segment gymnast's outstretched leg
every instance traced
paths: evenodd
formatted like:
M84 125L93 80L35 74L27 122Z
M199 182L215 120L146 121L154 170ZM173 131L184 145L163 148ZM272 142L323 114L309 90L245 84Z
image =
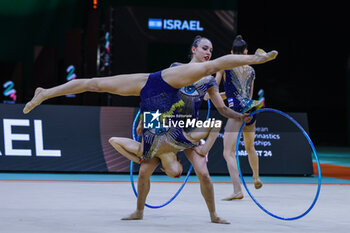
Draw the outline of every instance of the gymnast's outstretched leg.
M100 78L82 79L76 79L55 87L47 89L41 88L37 88L35 92L34 96L31 101L27 103L23 110L25 114L29 112L44 101L55 97L67 95L72 94L77 94L85 92L107 92L112 94L116 94L126 96L135 95L133 96L138 96L142 88L145 84L147 80L149 74L132 74L128 75L119 75L107 77Z
M203 77L213 74L222 70L231 69L240 66L254 64L261 64L269 61L275 59L278 53L277 51L272 51L267 53L260 49L258 49L254 55L238 55L234 54L222 56L214 60L200 63L190 63L166 69L162 71L162 76L164 80L170 85L175 88L179 88L190 85Z
M119 75L101 78L83 79L76 79L61 85L49 89L37 88L34 96L31 101L27 103L23 111L25 114L29 112L44 101L56 97L71 94L77 94L89 91L96 92L106 92L126 96L134 95L136 96L140 95L140 92L146 83L149 74L131 74L127 75ZM162 71L162 77L168 84L175 88L180 88L191 84L205 76L215 73L221 70L232 68L243 65L264 63L274 59L277 55L277 51L266 53L258 50L254 55L228 55L215 59L216 60L200 63L191 63L166 69Z

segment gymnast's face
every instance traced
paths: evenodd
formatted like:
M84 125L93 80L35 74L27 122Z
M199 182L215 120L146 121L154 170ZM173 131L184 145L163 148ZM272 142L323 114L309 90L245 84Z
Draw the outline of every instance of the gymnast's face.
M213 47L211 42L207 39L201 39L197 47L192 46L192 48L191 50L193 55L192 60L192 61L197 62L204 62L210 60L210 59L212 55Z

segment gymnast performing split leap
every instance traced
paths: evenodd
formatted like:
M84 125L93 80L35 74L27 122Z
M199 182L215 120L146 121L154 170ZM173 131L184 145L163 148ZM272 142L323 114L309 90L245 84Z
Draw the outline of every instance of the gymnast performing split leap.
M203 77L208 76L219 71L245 65L262 64L272 60L276 58L278 52L274 50L270 52L266 53L262 49L258 49L254 55L240 55L232 54L223 56L211 61L200 63L190 63L179 66L169 68L151 74L147 73L127 74L111 76L99 78L76 79L66 83L49 89L37 88L34 96L31 101L26 104L23 110L24 115L28 113L44 101L55 97L72 94L77 94L85 92L105 92L125 96L140 96L144 99L142 91L149 92L145 89L151 88L155 90L159 88L156 84L163 83L170 90L174 90L176 96L179 88L187 86L199 80ZM142 109L146 111L149 109ZM171 93L168 94L172 97Z
M77 79L49 89L37 88L33 99L27 103L23 110L26 115L28 113L47 99L70 94L77 94L89 91L96 92L106 92L126 96L141 96L141 113L160 111L162 117L175 113L182 105L178 95L179 88L187 86L199 80L203 77L208 76L219 71L249 64L261 64L269 61L275 59L278 53L274 51L267 53L259 48L254 55L226 55L211 61L200 63L191 63L169 68L150 74L144 73L119 75L100 78L82 79ZM152 159L157 153L159 158L167 158L167 156L159 156L159 152L166 153L166 149L160 147L161 140L154 144L155 137L152 137L148 143L144 143L142 154L142 160ZM191 137L187 138L180 129L175 128L172 135L171 141L175 148L180 149L196 146L191 141ZM176 153L175 156L171 155L170 164L176 163ZM176 174L180 169L175 166L175 172L170 168L171 175ZM143 129L143 138L147 139L147 130ZM113 137L109 140L113 143ZM212 147L207 144L208 148ZM168 167L168 163L164 163Z

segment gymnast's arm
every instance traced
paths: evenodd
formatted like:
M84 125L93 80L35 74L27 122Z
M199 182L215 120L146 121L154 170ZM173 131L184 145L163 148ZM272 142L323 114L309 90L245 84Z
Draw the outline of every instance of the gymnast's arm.
M138 126L137 126L136 130L137 134L141 136L143 131L143 127L142 120L139 120Z
M218 85L219 86L221 82L222 78L224 75L224 71L223 70L218 72L217 71L215 78Z
M221 97L223 100L227 99L226 94L225 92L221 92L219 93ZM210 95L207 93L209 92L207 92L204 97L204 99L205 101L210 100Z
M218 72L217 72L215 77L218 87L220 84L221 80L224 75L224 71L220 71ZM222 93L219 93L222 99L225 100L227 98L225 92L220 92ZM210 97L210 96L208 92L207 92L204 97L204 99L205 101L211 98Z
M248 116L247 114L242 114L234 111L226 106L222 99L218 90L218 87L214 86L213 86L208 89L208 92L211 100L216 108L219 112L220 114L228 118L233 118L239 120L243 120L247 122L248 122L253 118Z
M143 148L143 140L141 143L139 142L134 141L133 139L120 137L113 137L109 139L109 142L114 148L116 150L122 155L133 162L140 163L142 162Z
M254 98L253 97L253 93L254 87L255 75L252 82L250 93L251 91L250 95L250 99Z

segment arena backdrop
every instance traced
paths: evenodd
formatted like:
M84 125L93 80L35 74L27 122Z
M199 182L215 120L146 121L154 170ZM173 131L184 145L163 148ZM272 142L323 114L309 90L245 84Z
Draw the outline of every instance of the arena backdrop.
M192 42L197 35L208 37L215 46L213 52L213 58L229 54L232 43L232 39L236 29L236 12L232 10L181 9L141 7L111 7L109 10L109 20L110 46L110 53L112 62L110 68L113 74L144 72L153 72L170 66L170 64L176 61L185 63L189 62L189 55Z
M26 115L22 114L23 104L0 104L0 171L73 172L109 173L125 173L129 172L130 161L126 159L114 150L108 143L108 139L113 136L132 138L132 123L138 108L121 107L62 106L42 105ZM255 142L260 161L260 175L309 175L313 173L311 151L307 142L303 135L292 123L280 116L269 113L262 113L258 116L256 138ZM223 146L223 129L208 157L208 167L211 174L228 175L225 161L222 156ZM243 140L239 150L241 167L244 174L251 174L246 153L243 147ZM307 116L303 113L290 113L304 128L308 131ZM184 165L184 173L188 169L189 163L181 152L179 155ZM211 117L225 121L216 111L212 110ZM137 172L139 166L135 166L133 171ZM162 173L158 167L155 173ZM205 115L207 111L203 111L200 115Z

